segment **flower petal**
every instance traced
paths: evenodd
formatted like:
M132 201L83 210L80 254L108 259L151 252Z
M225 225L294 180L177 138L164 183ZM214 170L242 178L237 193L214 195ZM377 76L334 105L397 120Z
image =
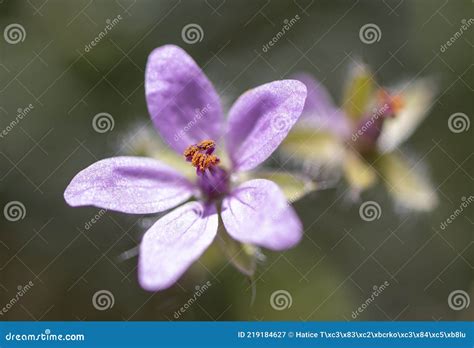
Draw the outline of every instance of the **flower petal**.
M189 162L183 160L183 154L178 154L161 140L152 124L139 123L128 131L123 137L117 138L121 148L120 154L123 156L138 156L156 159L165 164L168 165L187 178L191 181L194 181L196 177L196 171L194 167L189 164Z
M240 272L250 277L253 276L257 268L257 261L258 261L265 257L260 253L260 248L250 244L241 243L232 238L225 230L225 228L219 228L217 239L222 250L225 254L229 262Z
M253 244L275 250L282 250L287 249L297 244L300 240L302 236L302 225L294 210L287 202L284 195L276 184L268 180L262 179L256 179L244 183L232 192L231 195L223 200L222 210L221 214L223 222L229 234L235 239L241 242Z
M345 178L347 182L352 190L359 193L368 189L372 187L376 183L378 178L377 173L370 163L368 162L357 153L351 150L346 150L346 155L345 159L343 163L343 170Z
M304 174L296 172L273 170L267 170L256 170L240 174L246 181L252 179L264 179L269 180L277 184L289 202L295 202L308 193L317 189L317 184L308 176Z
M294 79L303 82L307 89L307 96L303 112L299 122L302 126L307 126L322 131L326 130L340 136L348 136L350 129L350 125L343 111L338 108L334 103L330 95L324 86L310 75L305 73L300 73L295 75L294 74Z
M229 113L227 141L227 148L235 170L243 171L252 169L269 157L286 136L291 128L298 119L303 109L306 96L306 88L303 83L295 80L283 80L262 85L243 94L234 104Z
M217 232L218 224L218 216L214 206L206 206L200 202L189 202L166 215L155 223L145 234L141 242L138 268L139 282L144 289L151 291L158 291L169 287L177 281L193 262L197 260L212 242Z
M315 169L315 174L318 174L321 169L331 171L341 166L345 157L346 148L341 138L329 132L321 132L313 130L308 127L304 127L297 124L285 139L280 147L280 152L286 161L300 163L307 169Z
M213 86L193 59L182 49L173 45L166 45L153 50L148 59L145 76L145 87L148 109L154 124L164 141L175 150L181 154L187 146L194 144L206 139L212 139L217 140L222 135L223 121L220 100Z
M387 187L388 191L392 196L402 207L419 211L432 211L436 206L440 202L435 189L431 184L428 178L415 166L411 167L406 158L393 153L383 154L376 163L377 168L380 172L384 182Z
M186 179L169 167L155 160L143 157L113 157L96 162L80 172L74 177L64 192L64 197L67 203L72 206L79 206L92 205L98 207L127 213L138 214L155 213L169 209L189 199L193 193L193 185Z
M425 78L416 80L410 84L405 85L392 91L395 94L401 94L405 105L403 106L401 111L393 118L386 119L377 143L379 149L383 152L388 152L392 151L400 144L411 136L419 125L428 114L429 110L433 104L433 100L437 92L436 83L429 78Z

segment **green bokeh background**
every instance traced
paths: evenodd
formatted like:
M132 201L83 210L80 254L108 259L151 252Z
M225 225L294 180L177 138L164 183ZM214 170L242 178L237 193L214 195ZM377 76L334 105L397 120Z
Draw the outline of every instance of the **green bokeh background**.
M10 302L18 286L33 281L34 287L0 320L174 320L173 315L192 296L195 286L210 281L212 285L179 319L191 320L352 320L351 314L369 297L373 287L387 281L391 284L356 320L472 320L474 306L457 312L448 307L447 296L458 288L474 295L473 278L474 252L472 206L444 231L438 227L473 191L472 129L456 134L447 129L448 116L458 111L473 116L472 27L443 54L440 49L472 11L471 1L229 1L113 1L5 0L0 2L0 30L12 23L20 23L26 30L25 41L11 46L0 36L0 129L4 128L15 118L16 110L32 103L34 110L0 141L0 206L16 199L26 205L26 217L17 223L0 218L0 306ZM144 69L148 53L156 47L171 43L182 46L204 69L228 106L247 88L307 70L324 83L337 101L352 58L361 58L371 66L382 84L394 83L402 79L432 75L438 77L440 94L428 118L401 149L418 166L437 188L441 203L432 213L418 214L398 210L380 185L361 196L363 200L376 200L382 207L382 218L371 223L359 219L359 203L350 203L343 185L310 194L295 205L306 229L302 244L284 253L264 251L267 260L258 266L255 303L248 281L227 262L218 248L213 248L171 289L153 294L140 289L136 279L136 256L123 262L118 257L138 244L151 219L109 212L88 230L83 227L99 209L67 207L61 195L76 172L97 160L117 154L126 134L148 120L143 87ZM112 114L116 123L113 131L99 135L91 126L92 118L101 111ZM369 46L359 40L359 28L366 23L376 23L383 33L380 41ZM113 292L115 305L104 312L92 307L92 295L103 288ZM181 38L181 29L188 23L197 23L204 29L203 41L187 45ZM90 53L83 49L104 28L106 21L120 14L123 19ZM284 20L297 15L301 18L267 54L261 48L281 29ZM292 306L279 312L270 306L270 294L283 288L292 296Z

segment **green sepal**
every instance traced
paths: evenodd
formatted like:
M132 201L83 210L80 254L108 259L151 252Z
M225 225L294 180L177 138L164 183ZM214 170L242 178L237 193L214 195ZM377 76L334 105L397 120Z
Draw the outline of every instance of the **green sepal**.
M249 277L253 276L257 267L257 261L263 258L260 248L249 244L241 243L233 239L227 232L223 226L222 221L221 222L217 236L218 243L231 264L242 273Z
M343 100L343 107L346 113L352 120L357 121L361 119L366 113L371 104L374 95L375 85L371 72L367 66L361 63L356 63L352 68L345 88Z

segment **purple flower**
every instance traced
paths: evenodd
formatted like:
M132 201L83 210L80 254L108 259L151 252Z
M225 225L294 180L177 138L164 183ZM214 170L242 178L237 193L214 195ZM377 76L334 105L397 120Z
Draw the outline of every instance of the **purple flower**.
M70 206L90 205L131 214L157 213L181 205L157 221L144 235L140 248L138 275L143 288L153 291L164 289L174 284L194 261L198 259L215 238L218 228L219 213L228 234L237 241L276 250L288 249L298 243L302 236L301 222L277 185L270 180L254 179L233 187L233 174L253 169L269 157L283 140L302 112L306 96L306 87L300 82L293 80L275 81L250 90L241 96L230 109L227 121L223 118L219 97L212 85L191 57L178 47L167 45L154 50L149 56L145 77L146 100L153 123L164 141L196 169L196 180L190 180L173 169L154 159L139 157L115 157L96 162L75 176L64 193L65 199ZM283 119L287 127L275 127ZM228 156L229 166L223 166ZM220 146L225 139L225 148ZM186 203L192 197L197 199Z
M342 175L356 197L362 192L374 186L379 178L387 187L388 191L401 207L421 211L428 211L434 208L438 201L435 190L429 182L426 175L409 162L398 148L416 129L427 116L436 92L436 84L429 78L415 79L391 88L379 87L368 67L358 62L350 72L341 107L337 106L324 86L307 73L294 76L306 85L308 94L303 112L297 124L286 138L280 149L294 160L298 158L306 164L315 164L317 169L329 168L332 176L339 171Z

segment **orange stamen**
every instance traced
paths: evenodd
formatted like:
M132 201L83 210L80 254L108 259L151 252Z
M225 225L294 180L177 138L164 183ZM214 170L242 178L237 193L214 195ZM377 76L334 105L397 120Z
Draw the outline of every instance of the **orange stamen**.
M201 141L198 145L197 143L197 147L203 150L208 150L212 149L212 151L215 147L215 142L212 140L203 140L205 141Z
M190 161L193 166L197 168L198 171L202 172L215 166L221 161L217 156L212 154L215 148L215 142L212 140L204 140L199 143L188 146L183 153L186 158L186 160Z
M185 149L185 150L183 154L187 159L191 159L197 151L199 151L198 147L196 145L192 145Z

